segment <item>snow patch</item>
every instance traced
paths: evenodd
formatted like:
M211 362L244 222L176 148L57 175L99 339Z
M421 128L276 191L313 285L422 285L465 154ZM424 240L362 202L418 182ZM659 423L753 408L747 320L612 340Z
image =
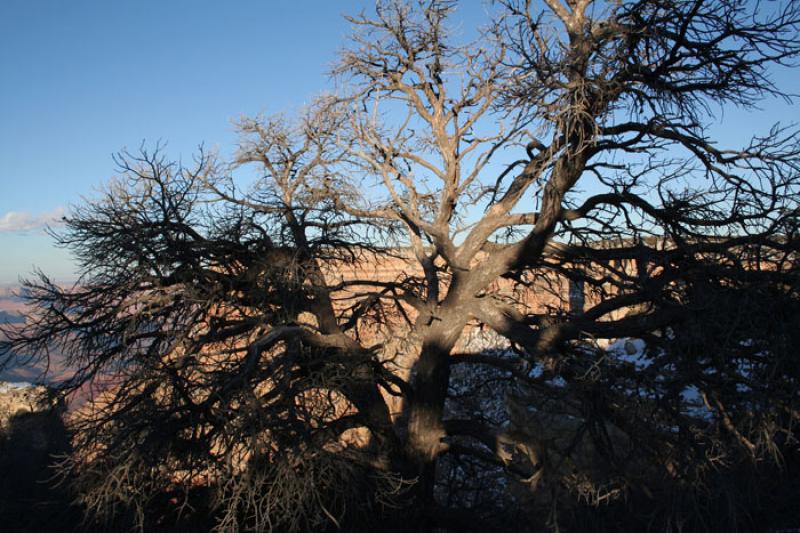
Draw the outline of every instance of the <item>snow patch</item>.
M644 368L650 365L650 361L645 358L646 344L644 340L635 338L622 338L612 343L606 348L606 352L619 360L633 364L638 368Z

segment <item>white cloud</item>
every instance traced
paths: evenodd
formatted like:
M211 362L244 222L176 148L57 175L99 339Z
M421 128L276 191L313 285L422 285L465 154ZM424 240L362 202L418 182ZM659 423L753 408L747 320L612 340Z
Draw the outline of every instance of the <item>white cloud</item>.
M63 207L59 207L49 212L37 215L27 212L10 211L0 217L0 233L21 232L27 232L43 228L46 225L56 225L60 223L65 211Z

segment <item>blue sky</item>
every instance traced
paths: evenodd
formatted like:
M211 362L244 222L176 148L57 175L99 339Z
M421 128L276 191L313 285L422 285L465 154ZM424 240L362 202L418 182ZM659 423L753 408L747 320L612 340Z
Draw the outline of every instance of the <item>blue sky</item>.
M158 1L6 0L0 1L0 263L0 284L12 283L37 265L57 279L72 278L72 268L65 251L53 249L52 240L37 228L89 195L115 172L111 154L125 147L136 148L142 142L166 141L171 156L189 159L200 142L228 153L237 139L230 122L243 114L270 113L298 109L330 85L326 74L350 29L341 14L353 14L374 4L369 0L220 1L182 0ZM744 140L753 132L766 132L772 122L796 120L796 107L770 100L759 113L727 112L717 128L724 140ZM479 0L468 0L462 15L477 21L483 12ZM785 87L800 87L797 69L776 76Z
M142 142L167 141L170 156L189 158L199 143L229 151L236 139L230 122L242 114L271 113L300 107L328 86L327 72L349 28L340 14L357 12L370 1L174 1L3 0L0 4L0 252L0 283L12 282L36 265L58 278L70 277L71 271L65 252L53 249L51 239L36 229L15 230L35 226L94 190L115 172L110 155L124 147L136 148Z

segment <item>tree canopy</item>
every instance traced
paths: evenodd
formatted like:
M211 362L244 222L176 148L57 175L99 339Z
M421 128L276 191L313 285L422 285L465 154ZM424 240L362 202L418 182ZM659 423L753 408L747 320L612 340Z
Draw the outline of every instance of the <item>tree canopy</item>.
M354 31L333 71L338 87L295 116L243 118L238 152L230 162L201 150L191 166L171 162L160 147L118 155L119 174L101 196L72 209L55 237L79 262L82 278L72 287L59 287L41 273L24 284L33 309L24 327L5 327L0 352L10 364L15 353L44 358L57 349L77 371L62 392L101 382L106 390L71 418L75 451L61 466L90 512L112 520L124 510L144 529L204 507L218 531L388 527L499 529L513 521L521 528L686 527L736 527L749 517L722 504L743 495L744 475L786 464L797 448L800 311L798 275L799 136L793 124L755 133L745 146L723 147L706 134L712 121L728 107L755 108L764 97L792 97L772 80L776 68L794 66L800 51L798 2L510 0L494 3L476 41L467 43L451 23L456 1L379 1L374 11L349 18ZM259 177L244 187L239 171L256 168Z

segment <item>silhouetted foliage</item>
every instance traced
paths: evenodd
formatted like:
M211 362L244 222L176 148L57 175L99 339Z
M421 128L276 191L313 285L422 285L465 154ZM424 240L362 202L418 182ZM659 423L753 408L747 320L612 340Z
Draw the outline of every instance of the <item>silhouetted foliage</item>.
M62 466L92 516L114 518L128 512L143 530L205 513L219 531L396 528L562 530L732 530L786 524L786 506L760 503L766 492L795 491L798 406L798 216L800 149L796 128L778 126L743 147L722 148L705 133L719 108L752 108L764 97L789 97L769 78L774 67L792 65L800 52L798 3L727 1L497 2L476 43L462 42L451 26L455 1L379 2L374 14L352 17L354 34L334 72L340 92L321 98L292 121L280 116L242 120L240 149L230 163L201 151L191 169L169 161L160 149L119 156L120 175L101 196L73 209L55 239L75 254L83 274L75 287L60 288L42 274L26 283L27 298L37 309L22 328L5 327L0 353L64 353L78 372L63 391L101 381L107 390L71 419L74 453ZM260 175L245 188L240 172L255 168Z
M64 486L55 486L52 482L56 474L53 468L54 458L70 452L69 439L58 407L37 412L22 412L12 416L4 427L0 427L0 521L3 531L13 532L34 531L45 531L57 524L60 531L78 531L82 518L81 509L71 504L71 496Z

